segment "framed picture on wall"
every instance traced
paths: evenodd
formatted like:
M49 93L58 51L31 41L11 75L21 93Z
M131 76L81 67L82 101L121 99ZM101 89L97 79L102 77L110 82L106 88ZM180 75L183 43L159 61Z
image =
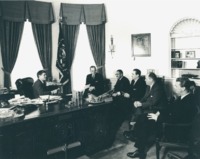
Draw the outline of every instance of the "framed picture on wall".
M131 36L132 54L133 58L135 56L151 56L151 34L149 33L145 33L143 34L132 34Z
M195 58L195 51L186 51L185 56L187 58Z

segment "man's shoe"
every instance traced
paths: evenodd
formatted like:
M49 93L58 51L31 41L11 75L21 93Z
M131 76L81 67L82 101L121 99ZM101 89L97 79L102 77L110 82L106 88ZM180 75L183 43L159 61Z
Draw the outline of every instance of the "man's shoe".
M137 158L142 159L146 159L146 153L140 153L137 149L136 151L127 153L127 156L131 158Z
M123 134L124 137L129 140L131 137L131 132L129 131L124 131Z
M135 158L140 157L140 154L138 150L135 150L137 151L127 153L127 156L131 158Z
M128 140L130 140L134 142L136 141L136 137L134 137L133 133L135 132L132 131L124 131L123 136Z

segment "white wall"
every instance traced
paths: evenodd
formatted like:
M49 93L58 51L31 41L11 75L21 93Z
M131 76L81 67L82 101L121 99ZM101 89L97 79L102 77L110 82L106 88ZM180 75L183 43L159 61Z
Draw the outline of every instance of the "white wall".
M106 69L107 77L110 78L114 76L114 71L119 68L123 70L125 75L129 77L132 69L137 67L137 68L141 69L143 74L145 74L147 69L155 69L159 75L170 76L170 52L169 33L172 26L178 21L183 18L187 17L196 18L200 20L200 4L198 0L194 1L190 0L126 0L60 0L52 1L54 0L43 0L41 1L52 2L56 18L56 22L52 25L53 37L53 61L52 68L54 77L58 79L58 71L55 66L57 53L57 45L59 28L58 26L58 22L60 3L76 3L85 4L104 3L106 8L107 15L106 32ZM131 34L137 34L140 33L151 33L151 57L136 57L135 60L131 57ZM116 56L112 59L109 51L110 37L112 34L114 38L114 43L116 46ZM1 79L0 86L2 83Z
M170 62L169 55L170 51L169 34L171 28L175 23L181 19L186 17L190 17L200 19L200 15L199 8L200 6L198 1L194 1L186 0L188 1L174 0L173 1L167 0L122 0L115 1L117 0L70 0L66 1L60 1L52 2L55 10L56 17L58 18L59 12L60 2L65 3L78 3L82 4L93 3L104 3L106 8L107 15L106 32L106 63L107 77L112 78L115 70L120 68L124 70L124 74L130 77L130 73L132 69L136 67L141 69L144 75L147 69L155 69L159 75L170 76ZM131 34L137 34L140 33L151 33L151 57L136 57L135 60L131 57ZM58 28L57 21L53 26L53 33L54 55L53 59L57 58L56 57L57 42ZM116 56L112 59L109 51L110 37L112 34L114 38L114 43L116 46ZM57 72L56 68L53 68L54 72L54 76L57 76Z

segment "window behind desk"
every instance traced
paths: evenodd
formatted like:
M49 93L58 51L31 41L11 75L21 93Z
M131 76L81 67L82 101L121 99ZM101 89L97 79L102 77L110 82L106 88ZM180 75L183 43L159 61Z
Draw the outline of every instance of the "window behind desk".
M80 28L77 43L75 55L74 60L72 66L72 89L76 91L81 91L84 89L86 81L86 77L90 72L90 66L93 65L95 66L95 64L93 56L91 51L88 37L85 25L80 25Z
M24 27L23 33L18 55L17 60L15 64L14 68L11 75L11 83L13 88L16 88L15 81L20 78L31 77L35 80L34 81L38 78L37 77L36 75L38 70L39 70L43 69L39 56L36 45L34 39L31 24L30 22L25 22Z

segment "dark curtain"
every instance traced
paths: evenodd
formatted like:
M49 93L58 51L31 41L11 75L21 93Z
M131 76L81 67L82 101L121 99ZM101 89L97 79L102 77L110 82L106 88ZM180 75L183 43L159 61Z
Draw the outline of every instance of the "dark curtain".
M51 69L52 57L52 28L51 24L36 24L32 23L32 28L34 37L37 47L39 55L42 65L44 69L45 70L46 70L48 77L52 77Z
M3 20L1 18L0 22L1 36L0 36L2 59L4 71L4 86L8 88L11 86L11 80L10 75L14 67L17 57L20 44L23 30L24 24L24 22L14 22Z
M54 17L52 3L43 2L37 1L0 1L0 7L1 27L0 37L1 39L1 48L3 63L4 70L5 74L4 81L6 87L10 87L10 74L13 68L16 61L17 56L22 33L25 19L28 19L32 24L33 31L40 58L43 66L47 71L48 75L51 76L52 41L51 25L54 21Z
M32 28L39 55L44 70L46 70L48 77L52 77L52 71L51 67L52 61L52 24L54 21L54 17L52 5L51 3L35 1L30 1L28 2L27 3L27 17L32 24Z
M104 24L96 25L87 25L87 31L89 39L90 45L94 59L98 69L98 72L102 74L105 78L105 24L103 23Z
M63 24L62 32L63 32L64 41L66 50L65 49L66 53L66 57L67 56L66 60L66 64L68 69L70 72L73 61L76 47L78 34L79 33L79 29L80 25L65 25ZM70 93L72 92L71 85L71 76L69 71L69 73L69 79L70 79L68 83L67 82L67 86L66 84L64 88L64 93Z
M106 15L105 8L104 4L77 4L61 3L60 11L60 15L62 19L63 25L66 27L64 28L65 34L65 43L69 43L66 46L66 51L69 57L67 63L68 67L71 68L72 63L75 50L78 32L78 30L73 33L70 34L70 30L76 26L79 26L82 22L86 24L91 48L94 58L96 64L99 69L98 72L102 73L102 74L105 78L105 31ZM74 37L75 39L72 38Z

